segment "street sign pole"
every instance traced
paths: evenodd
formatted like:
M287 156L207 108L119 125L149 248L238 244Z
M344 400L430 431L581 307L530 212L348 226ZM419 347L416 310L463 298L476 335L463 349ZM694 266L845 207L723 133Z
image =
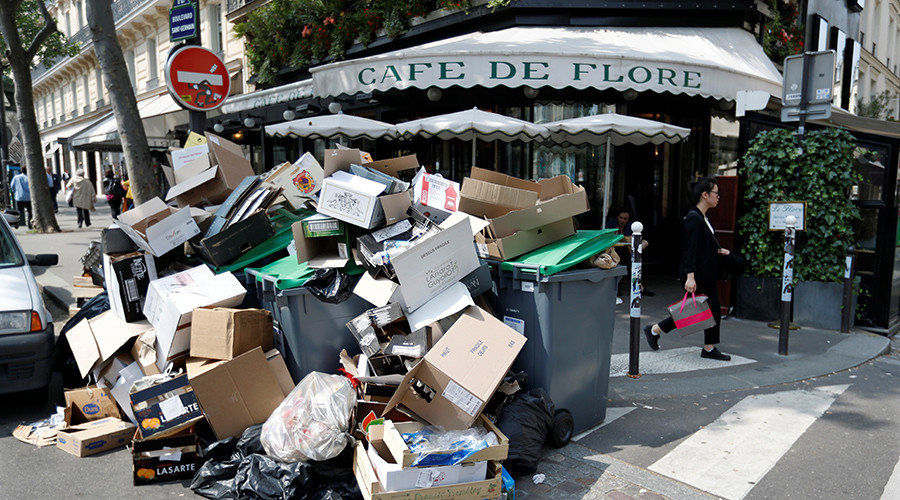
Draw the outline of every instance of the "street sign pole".
M175 42L182 41L184 46L201 46L200 36L198 4L191 0L173 0L173 4L170 10L170 41ZM206 111L188 108L189 116L189 130L201 134L205 131L207 126ZM172 50L169 55L170 59L176 50Z
M805 133L806 121L808 106L808 89L810 78L810 68L811 54L804 51L803 58L801 82L800 113L798 125L798 148L801 155L803 154L803 141Z

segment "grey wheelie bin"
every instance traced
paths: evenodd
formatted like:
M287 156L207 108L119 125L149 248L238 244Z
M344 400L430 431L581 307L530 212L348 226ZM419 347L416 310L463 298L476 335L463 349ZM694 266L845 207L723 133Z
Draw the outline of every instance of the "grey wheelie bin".
M267 275L254 272L254 280L258 273L257 291L262 307L272 312L276 326L275 343L284 356L287 367L295 383L299 382L304 376L313 371L335 374L340 366L339 356L342 349L351 349L358 344L345 324L373 306L354 294L339 304L327 303L319 300L304 286L280 289L275 286L275 279Z
M571 436L599 424L605 419L608 390L608 380L617 288L620 277L626 274L624 266L607 270L595 268L563 271L550 275L540 275L540 267L506 262L502 271L499 265L492 268L496 289L495 314L508 325L522 333L528 340L513 365L513 370L528 372L528 387L544 387L558 409L569 410L574 424L556 422L550 439L564 444Z

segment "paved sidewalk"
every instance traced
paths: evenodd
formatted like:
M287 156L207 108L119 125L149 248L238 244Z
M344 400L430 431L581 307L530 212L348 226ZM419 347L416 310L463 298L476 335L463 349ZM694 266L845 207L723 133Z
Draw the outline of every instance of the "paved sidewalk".
M707 360L699 358L702 333L683 338L673 333L662 337L660 351L652 352L640 334L640 378L627 378L630 318L625 304L615 306L608 408L626 407L656 398L734 391L794 382L845 370L869 361L890 349L890 338L857 330L847 334L805 327L789 332L789 356L777 354L779 330L764 323L727 317L723 320L720 350L734 356L732 363ZM517 478L517 498L607 498L616 499L645 498L702 499L714 497L687 485L594 451L574 441L561 450L547 449L538 470L545 478L539 485L530 477ZM59 253L61 264L48 268L35 268L37 279L48 294L65 304L74 304L71 294L71 278L81 272L80 258L92 239L99 239L100 231L112 221L105 201L98 198L97 211L92 214L92 227L76 230L75 210L61 204L57 217L63 233L39 235L22 228L16 231L27 253ZM682 296L676 279L663 277L649 277L645 282L646 287L655 291L655 296L644 296L642 326L665 317L665 306Z

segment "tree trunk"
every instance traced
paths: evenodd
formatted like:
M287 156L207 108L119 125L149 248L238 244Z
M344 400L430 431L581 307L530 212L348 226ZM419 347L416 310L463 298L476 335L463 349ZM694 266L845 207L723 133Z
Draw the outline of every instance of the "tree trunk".
M88 25L91 31L94 49L100 65L117 125L133 196L136 206L159 195L157 184L152 168L149 148L142 120L139 114L134 91L132 87L121 47L115 34L115 27L111 7L112 0L87 0L86 5L86 14Z
M25 164L27 171L35 229L39 232L60 232L53 210L52 203L42 157L40 137L33 98L33 89L31 75L31 61L24 47L16 24L17 2L0 1L0 28L7 46L7 55L15 86L15 101L25 153Z

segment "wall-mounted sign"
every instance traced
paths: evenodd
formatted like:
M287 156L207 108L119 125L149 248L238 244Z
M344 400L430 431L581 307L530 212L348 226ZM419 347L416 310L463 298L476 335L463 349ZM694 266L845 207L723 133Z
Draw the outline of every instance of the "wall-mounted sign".
M218 108L225 102L230 90L230 78L223 62L214 52L199 46L189 45L180 48L173 52L166 64L165 76L168 89L173 98L183 107L196 111L206 111Z
M785 217L792 215L796 218L795 230L805 230L805 214L806 202L802 201L786 201L784 202L769 202L769 213L768 230L773 231L782 231L786 228Z
M170 14L170 40L174 42L191 39L199 37L200 32L199 26L198 4L190 0L174 0L173 5L169 12Z

